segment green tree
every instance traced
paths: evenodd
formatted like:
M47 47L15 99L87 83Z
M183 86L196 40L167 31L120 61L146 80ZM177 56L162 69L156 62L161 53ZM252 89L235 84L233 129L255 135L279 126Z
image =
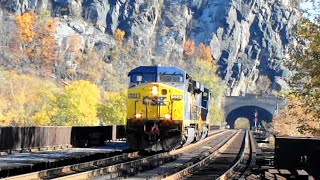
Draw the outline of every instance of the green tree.
M104 99L103 104L100 104L98 110L98 115L102 122L100 123L104 124L123 125L124 125L126 117L126 107L127 97L125 92L105 92L104 95Z
M292 81L295 86L295 90L294 95L299 99L299 103L295 103L295 105L290 108L289 113L293 114L297 113L295 111L296 106L301 107L299 110L304 112L305 116L295 116L298 118L300 126L297 128L302 132L312 132L315 136L320 134L319 124L320 126L320 15L318 14L313 21L307 20L309 19L304 19L300 22L300 26L297 30L297 34L299 37L300 48L296 49L293 54L293 60L290 65L293 70L297 72ZM317 122L315 126L313 122Z
M221 82L220 79L216 73L217 69L217 66L210 61L206 59L202 60L203 59L196 59L193 63L193 67L191 70L191 74L194 78L195 79L203 84L208 88L210 89L212 97L211 96L210 111L210 118L211 124L220 125L223 123L224 115L222 108L220 106L223 94L223 87L224 87Z
M97 116L97 107L100 101L100 91L98 87L90 82L89 81L79 80L72 83L64 88L64 94L58 97L58 103L59 111L57 115L54 119L54 124L59 125L85 126L92 125L99 125L99 120Z

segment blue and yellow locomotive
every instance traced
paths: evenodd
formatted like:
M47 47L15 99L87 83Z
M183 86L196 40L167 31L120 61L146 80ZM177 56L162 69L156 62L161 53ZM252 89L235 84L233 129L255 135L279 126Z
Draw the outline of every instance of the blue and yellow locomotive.
M140 66L130 71L129 76L130 82L128 92L127 117L127 124L126 128L127 138L127 142L130 148L138 150L148 149L149 150L170 150L184 144L188 144L206 137L209 129L208 111L210 102L210 91L198 82L194 80L187 72L177 67L159 66Z

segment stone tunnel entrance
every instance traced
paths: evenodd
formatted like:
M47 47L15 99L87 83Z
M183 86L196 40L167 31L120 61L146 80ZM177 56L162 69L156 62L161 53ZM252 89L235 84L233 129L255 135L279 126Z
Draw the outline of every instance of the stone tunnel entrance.
M232 130L233 129L235 128L235 123L238 118L244 118L248 119L250 123L250 127L254 127L255 121L255 115L257 120L258 120L257 125L260 124L262 120L268 123L272 121L273 116L272 113L263 108L256 106L242 106L240 107L235 109L230 112L227 116L226 121Z

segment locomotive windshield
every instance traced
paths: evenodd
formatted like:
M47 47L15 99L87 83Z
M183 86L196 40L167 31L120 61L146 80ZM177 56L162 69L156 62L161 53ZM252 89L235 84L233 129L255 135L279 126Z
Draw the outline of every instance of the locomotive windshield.
M157 74L153 73L138 73L136 74L131 74L130 81L130 87L134 86L138 84L145 83L156 82L157 80Z
M172 82L179 83L183 83L183 75L181 74L168 74L160 73L159 77L159 81L162 82Z

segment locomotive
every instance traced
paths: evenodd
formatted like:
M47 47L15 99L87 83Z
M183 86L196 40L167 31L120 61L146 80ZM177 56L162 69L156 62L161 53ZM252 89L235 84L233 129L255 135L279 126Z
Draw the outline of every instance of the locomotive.
M126 131L127 143L131 149L140 150L164 151L173 149L199 140L204 138L208 135L209 127L209 121L208 116L210 100L210 91L202 84L195 80L185 71L177 67L171 66L161 66L141 66L131 70L128 75L130 80L128 91L127 114Z

